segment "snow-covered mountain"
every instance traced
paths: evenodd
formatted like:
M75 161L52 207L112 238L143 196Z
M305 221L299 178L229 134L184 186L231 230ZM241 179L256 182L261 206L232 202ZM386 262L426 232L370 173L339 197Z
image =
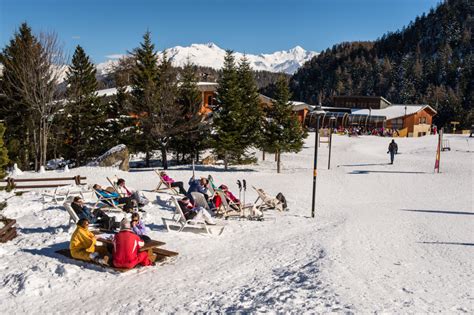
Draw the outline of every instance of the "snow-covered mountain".
M255 70L263 70L273 72L284 72L292 75L303 63L318 55L318 52L308 51L299 46L297 46L287 51L278 51L271 54L260 54L258 55L246 54L251 66ZM176 46L165 50L169 58L174 66L182 66L186 63L188 59L193 63L199 66L212 67L210 68L219 69L223 66L225 50L212 43L206 44L193 44L188 47ZM97 65L98 74L105 74L111 71L117 60L109 60ZM243 53L235 52L236 61L239 61L244 55Z

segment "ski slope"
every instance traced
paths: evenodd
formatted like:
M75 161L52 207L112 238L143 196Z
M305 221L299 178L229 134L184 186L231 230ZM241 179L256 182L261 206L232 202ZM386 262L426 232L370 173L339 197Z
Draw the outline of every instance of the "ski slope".
M474 228L473 191L474 141L464 136L447 136L451 144L451 151L441 153L441 174L433 174L437 137L397 139L400 154L396 156L394 165L388 165L389 157L386 153L390 139L370 136L358 137L334 136L331 169L327 170L327 144L320 144L316 210L316 218L311 218L312 171L314 148L314 134L310 134L302 153L282 155L282 174L276 174L276 165L271 155L257 165L233 167L226 173L221 166L209 167L196 166L197 175L212 175L218 184L225 183L238 196L236 180L246 179L249 188L245 197L247 202L253 202L257 195L249 186L257 186L274 195L281 191L286 197L291 211L280 213L269 211L265 222L229 221L222 235L212 237L190 232L165 232L160 217L171 217L172 209L166 204L167 194L148 195L156 198L154 203L146 207L145 222L152 238L166 242L165 248L180 252L177 259L166 265L136 269L123 274L114 273L100 267L59 257L54 251L67 246L74 227L68 227L68 215L60 205L43 204L39 193L28 193L8 200L8 207L1 213L18 221L19 237L0 246L0 297L3 313L99 313L278 312L311 313L316 312L359 313L378 312L401 313L473 313ZM152 190L158 183L158 177L150 171L128 173L108 168L84 167L71 170L68 176L80 174L88 177L87 182L107 185L106 176L117 175L126 179L130 186L144 190ZM170 177L187 182L192 172L188 166L169 170ZM26 172L21 177L59 176L57 172L34 174ZM8 197L2 191L0 197Z

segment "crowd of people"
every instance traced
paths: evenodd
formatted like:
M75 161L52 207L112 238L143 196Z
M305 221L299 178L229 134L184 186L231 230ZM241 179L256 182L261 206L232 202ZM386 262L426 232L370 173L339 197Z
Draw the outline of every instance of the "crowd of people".
M147 230L138 213L139 209L149 202L139 191L127 186L124 179L117 179L115 189L105 188L98 184L93 185L94 192L103 198L102 201L121 208L128 215L118 223L114 216L110 216L100 209L90 209L81 197L74 197L71 207L79 218L76 229L71 237L70 246L71 257L86 261L92 261L99 264L108 265L112 262L113 266L119 268L132 268L138 265L147 266L153 264L149 258L147 252L140 252L139 249L152 240L147 234ZM178 204L187 220L193 219L205 221L208 225L215 225L215 211L221 206L222 202L219 195L209 196L209 186L214 184L207 178L202 177L198 179L193 177L188 181L189 187L186 191L182 182L175 181L163 171L160 175L161 179L166 182L172 187L178 188L181 195ZM113 239L113 246L96 246L97 237L89 229L89 224L96 224L100 228L113 233L118 230ZM218 187L223 192L225 197L235 205L241 202L231 193L226 185L222 185ZM205 204L198 204L195 200L197 196L202 196L202 200L205 200Z
M387 137L400 136L399 131L398 129L386 128L382 127L378 128L367 128L363 126L356 126L352 127L346 128L341 127L338 129L336 129L332 132L351 136L371 135L378 136Z

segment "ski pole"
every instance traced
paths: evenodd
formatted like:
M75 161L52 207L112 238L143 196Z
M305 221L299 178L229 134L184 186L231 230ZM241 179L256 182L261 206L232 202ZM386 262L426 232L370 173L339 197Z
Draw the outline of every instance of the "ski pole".
M245 206L245 202L246 188L246 180L244 179L242 180L243 184L244 196L243 194L244 198L244 203L243 203Z

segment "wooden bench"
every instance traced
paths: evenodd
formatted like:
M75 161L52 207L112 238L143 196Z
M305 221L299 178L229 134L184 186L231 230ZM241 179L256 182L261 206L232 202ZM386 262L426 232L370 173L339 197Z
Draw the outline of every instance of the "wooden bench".
M12 219L4 218L0 218L0 223L1 221L4 225L0 230L0 242L4 243L16 237L17 235L16 227L14 227L16 220Z
M84 185L87 183L83 183L82 180L86 180L87 178L79 175L72 177L47 178L13 178L9 177L5 179L0 180L0 183L6 183L5 187L11 189L25 189L48 188L52 188L64 186L68 186L73 184L78 185ZM39 182L41 183L36 185L28 184L25 185L17 183L28 183L31 182ZM49 182L57 182L55 183L47 183ZM40 182L46 182L45 184Z
M81 181L88 178L79 175L72 177L44 178L20 178L16 179L10 177L6 179L0 180L0 188L2 183L6 183L5 188L19 190L37 189L48 188L56 188L48 192L43 193L43 202L54 201L57 205L59 202L63 202L70 196L80 196L84 198L83 192L84 193L89 191L85 187L86 183Z

